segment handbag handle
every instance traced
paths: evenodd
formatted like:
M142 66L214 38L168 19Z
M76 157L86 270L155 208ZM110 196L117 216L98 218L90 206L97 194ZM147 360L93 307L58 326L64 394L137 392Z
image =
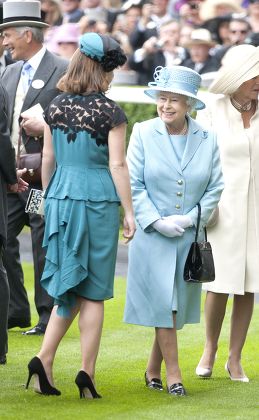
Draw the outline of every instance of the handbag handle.
M19 168L20 162L21 148L21 144L22 130L20 126L19 129L18 141L17 148L17 155L16 159L17 163L17 167Z
M18 139L17 146L17 155L16 159L18 168L19 168L21 154L21 150L22 148L26 151L25 147L28 142L29 138L27 139L25 143L23 143L23 148L22 145L22 127L20 124L19 129Z
M198 209L198 213L196 229L195 238L195 242L197 242L198 238L199 229L200 225L201 213L201 206L199 202L197 205ZM207 232L206 227L204 227L205 240L207 243Z

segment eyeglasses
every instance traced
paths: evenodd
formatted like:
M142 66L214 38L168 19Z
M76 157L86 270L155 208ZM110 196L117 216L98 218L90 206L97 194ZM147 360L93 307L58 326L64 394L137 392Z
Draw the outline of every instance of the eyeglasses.
M239 33L241 34L245 34L249 31L247 30L231 30L229 31L233 34Z
M255 3L259 3L259 0L249 0L249 3L254 4Z

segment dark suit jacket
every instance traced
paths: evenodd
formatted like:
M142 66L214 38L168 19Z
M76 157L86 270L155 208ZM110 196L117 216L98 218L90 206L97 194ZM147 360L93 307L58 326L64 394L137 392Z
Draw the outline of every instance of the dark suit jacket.
M165 66L165 57L162 50L157 50L155 53L149 54L145 57L143 61L136 63L134 60L134 54L128 58L128 64L130 68L138 73L138 78L137 85L147 86L148 82L153 81L153 77L156 66ZM188 51L183 49L183 55L179 61L178 65L182 65L181 59L185 59L188 55Z
M153 80L153 76L155 68L158 66L165 66L165 58L163 52L159 50L153 54L150 54L146 56L144 60L138 63L137 64L134 60L134 55L131 55L128 59L128 64L130 68L138 73L138 77L137 84L142 86L146 86L149 82Z
M38 90L31 85L29 88L24 101L21 111L21 113L39 102L43 109L45 109L52 99L59 94L59 92L56 87L57 82L65 72L68 64L68 61L55 55L48 51L46 51L34 76L33 80L40 80L44 82L44 86ZM8 66L7 67L2 76L2 81L8 92L9 118L10 131L12 128L12 119L15 102L16 92L20 77L23 64L22 60ZM42 142L39 141L32 137L28 138L23 132L23 141L26 145L27 152L32 153L40 152L42 148Z
M214 56L210 56L206 61L203 66L198 72L200 74L205 74L205 73L217 71L221 66L221 65L220 61L215 58ZM182 65L192 69L194 70L195 68L195 64L191 59L190 57L182 62Z
M8 124L7 96L7 94L0 80L0 248L1 250L1 245L5 245L6 240L7 222L7 191L6 184L15 184L17 181L15 165L15 152L10 140Z
M158 34L156 26L146 29L143 31L139 30L137 26L136 27L129 36L129 41L132 48L134 50L138 49L142 47L145 41L147 41L150 37L155 36L156 36L157 38Z

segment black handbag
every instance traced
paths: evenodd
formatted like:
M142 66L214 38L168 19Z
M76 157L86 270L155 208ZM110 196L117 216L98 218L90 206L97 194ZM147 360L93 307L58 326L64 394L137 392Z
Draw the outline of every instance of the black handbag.
M200 283L207 282L211 282L215 280L215 270L213 257L211 245L207 240L207 234L206 227L204 227L204 232L205 240L201 242L197 242L200 223L201 211L201 207L199 202L198 205L198 215L196 231L195 237L195 241L191 245L185 264L184 269L184 280L187 282Z

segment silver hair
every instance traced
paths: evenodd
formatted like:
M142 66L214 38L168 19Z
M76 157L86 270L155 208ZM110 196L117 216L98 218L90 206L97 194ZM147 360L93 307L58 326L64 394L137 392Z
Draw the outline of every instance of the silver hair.
M22 35L24 32L29 31L31 32L34 40L39 43L43 43L44 41L44 37L43 30L42 28L25 26L23 27L16 27L16 32L20 33Z
M195 108L197 100L194 98L190 97L186 97L186 102L187 104L189 109L188 110L188 111L191 115L195 110Z

